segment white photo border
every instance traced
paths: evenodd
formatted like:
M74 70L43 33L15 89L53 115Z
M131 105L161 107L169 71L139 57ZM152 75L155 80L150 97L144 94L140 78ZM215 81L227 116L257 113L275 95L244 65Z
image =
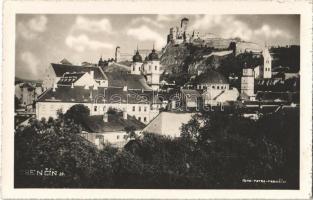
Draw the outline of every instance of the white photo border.
M199 1L201 0L193 1L141 1L137 0L121 1L111 1L69 0L67 1L8 1L4 2L3 31L2 100L2 186L3 198L18 199L34 199L38 198L61 199L67 199L71 198L80 199L173 199L207 199L211 198L218 199L242 199L246 198L261 199L307 199L311 197L312 167L312 9L312 4L308 1L273 1ZM212 190L177 190L173 189L167 190L145 189L141 190L137 189L14 189L14 106L13 102L14 92L15 62L15 26L16 14L23 14L28 14L127 14L238 14L300 14L300 38L301 57L300 66L300 136L300 190Z

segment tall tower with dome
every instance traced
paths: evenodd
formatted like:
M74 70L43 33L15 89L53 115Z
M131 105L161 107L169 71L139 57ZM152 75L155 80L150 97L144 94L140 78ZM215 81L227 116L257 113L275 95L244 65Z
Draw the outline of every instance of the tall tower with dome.
M143 66L143 72L147 79L147 84L154 90L159 90L160 78L160 61L157 53L153 45L153 49L152 51L147 57Z
M137 49L136 53L133 57L133 61L131 67L131 74L135 74L140 75L141 73L141 68L143 64L141 55L139 53L138 46Z

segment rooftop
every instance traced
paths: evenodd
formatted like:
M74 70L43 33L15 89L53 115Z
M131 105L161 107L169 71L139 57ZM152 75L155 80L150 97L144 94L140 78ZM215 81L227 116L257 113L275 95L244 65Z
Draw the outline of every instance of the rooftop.
M80 66L76 65L66 64L59 64L51 63L51 65L57 77L62 77L67 71L67 73L80 72L86 72L90 73L92 70L94 73L94 78L100 80L105 80L106 78L104 74L101 71L99 67Z
M161 103L157 94L152 91L129 91L131 90L125 91L120 88L109 88L99 87L96 89L91 86L86 88L82 86L75 86L73 89L69 86L59 86L53 90L52 88L47 90L43 94L38 97L37 102L60 102L83 103L91 103L95 102L102 103L115 103L144 104Z
M228 80L221 74L218 72L213 70L209 70L209 71L202 74L197 77L197 80L199 84L228 84Z
M135 118L129 115L128 114L127 119L123 119L123 114L121 113L116 113L114 114L108 114L108 122L104 122L103 119L103 115L89 116L85 122L85 129L89 132L96 133L111 132L120 131L124 131L126 127L134 127L136 131L137 130L141 130L146 126Z

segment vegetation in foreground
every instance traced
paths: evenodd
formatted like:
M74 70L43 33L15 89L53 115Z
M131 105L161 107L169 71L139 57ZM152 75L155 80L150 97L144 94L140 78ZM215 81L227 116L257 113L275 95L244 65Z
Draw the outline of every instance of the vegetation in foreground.
M182 126L182 137L173 139L150 133L146 133L141 137L136 137L127 144L124 149L119 150L108 145L102 150L98 150L90 143L82 138L78 134L81 130L82 125L77 123L82 122L76 117L73 121L69 116L76 116L70 113L60 115L57 119L41 120L32 120L29 126L17 129L15 133L15 187L20 188L153 188L185 188L196 189L205 188L209 189L246 188L271 189L275 188L298 189L299 167L299 112L294 110L286 112L282 111L270 115L266 115L257 121L243 118L236 114L230 115L220 112L203 112L198 114L187 124ZM29 170L39 170L43 169L51 169L62 172L63 176L48 176L30 175ZM285 183L271 183L249 182L243 180L281 180Z

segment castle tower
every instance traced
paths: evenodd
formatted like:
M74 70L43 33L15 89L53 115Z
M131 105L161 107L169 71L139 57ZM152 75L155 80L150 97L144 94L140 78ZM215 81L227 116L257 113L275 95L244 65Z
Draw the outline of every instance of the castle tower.
M181 21L181 28L182 32L186 32L188 28L189 19L187 18L183 18Z
M133 62L131 66L131 74L139 74L137 75L141 74L141 67L143 63L142 62L142 58L140 54L139 53L138 47L137 45L137 50L135 55L133 57Z
M160 61L156 52L153 45L153 49L152 52L148 55L147 60L147 61L145 64L145 72L147 79L147 84L154 90L159 90L160 78Z
M245 95L250 99L255 96L254 93L254 73L252 68L250 68L244 67L243 70L241 81L241 94Z
M119 62L121 57L120 56L120 48L121 47L117 46L115 52L115 62Z
M266 46L262 53L264 61L263 66L263 78L267 79L272 77L272 58L270 54L269 50Z

